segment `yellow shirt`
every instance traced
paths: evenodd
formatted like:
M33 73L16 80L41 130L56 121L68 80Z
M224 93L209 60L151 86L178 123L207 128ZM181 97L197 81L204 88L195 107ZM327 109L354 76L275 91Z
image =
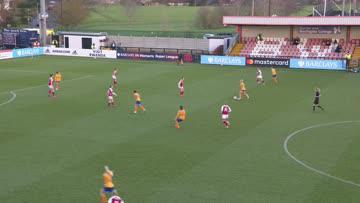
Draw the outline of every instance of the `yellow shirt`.
M241 82L240 85L240 90L244 91L245 89L246 91L245 83Z
M60 82L62 80L62 76L59 72L59 74L55 74L55 80L56 82Z
M112 179L112 176L108 173L104 173L103 175L104 183L104 187L109 188L113 188L114 186Z
M276 69L272 68L271 70L272 74L273 75L277 75Z
M135 100L140 102L141 100L140 94L138 93L134 93Z
M185 110L179 110L177 114L177 119L185 120L186 118L186 114Z

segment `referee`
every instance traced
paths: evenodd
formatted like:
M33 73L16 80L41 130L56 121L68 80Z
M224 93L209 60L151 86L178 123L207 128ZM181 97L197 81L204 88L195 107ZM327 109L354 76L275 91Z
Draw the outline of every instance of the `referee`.
M313 105L313 112L315 112L316 107L321 108L319 109L323 110L325 109L321 106L320 105L320 97L321 95L320 90L319 88L315 88L315 95Z

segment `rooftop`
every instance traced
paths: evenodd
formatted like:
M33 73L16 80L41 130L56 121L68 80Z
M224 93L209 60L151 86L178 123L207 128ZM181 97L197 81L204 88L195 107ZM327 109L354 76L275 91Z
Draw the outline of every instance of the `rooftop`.
M315 17L290 17L274 16L270 17L252 16L223 16L223 24L226 25L269 25L287 26L291 25L304 26L360 26L360 16L337 16Z

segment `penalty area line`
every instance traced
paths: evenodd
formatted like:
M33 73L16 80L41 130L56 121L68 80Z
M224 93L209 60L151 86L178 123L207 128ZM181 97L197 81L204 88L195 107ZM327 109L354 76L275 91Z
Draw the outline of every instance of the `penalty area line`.
M287 136L283 144L283 148L286 154L293 160L302 166L309 170L321 175L338 181L347 184L358 187L360 187L360 184L352 181L335 176L315 168L307 164L300 160L291 153L288 148L288 144L291 139L300 133L308 130L316 128L323 127L340 124L353 123L360 123L360 119L356 121L343 121L320 124L319 124L307 127L296 131Z

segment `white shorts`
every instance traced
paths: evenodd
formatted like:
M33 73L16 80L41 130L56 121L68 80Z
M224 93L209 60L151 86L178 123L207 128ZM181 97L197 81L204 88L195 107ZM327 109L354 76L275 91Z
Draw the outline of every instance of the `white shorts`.
M261 76L257 76L258 81L259 80L262 80L264 78Z
M112 77L113 80L117 80L117 78L114 74Z
M182 87L183 88L179 88L181 92L184 92L184 88Z
M222 114L222 118L223 120L227 120L229 117L229 115L227 114Z
M113 96L108 96L108 100L111 101L113 101Z
M52 90L54 89L53 85L49 85L48 87L51 91Z

